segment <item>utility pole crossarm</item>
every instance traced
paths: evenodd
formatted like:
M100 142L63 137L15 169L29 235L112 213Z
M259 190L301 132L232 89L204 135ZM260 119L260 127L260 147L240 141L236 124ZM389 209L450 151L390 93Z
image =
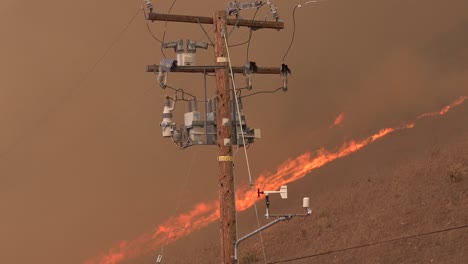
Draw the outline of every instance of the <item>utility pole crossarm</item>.
M214 73L217 69L221 69L226 66L222 66L217 65L215 66L176 66L170 71L172 72L195 73ZM258 74L281 74L281 67L258 67L251 73ZM159 72L159 65L147 65L146 72L155 72L155 73ZM244 73L245 67L237 66L232 67L233 73Z
M149 13L146 18L147 20L156 21L182 22L187 23L213 24L213 17L194 16L184 15L165 14L153 13ZM226 21L227 25L233 26L244 27L249 27L258 29L263 28L278 29L276 30L284 29L284 22L268 21L251 20L239 19L227 19Z

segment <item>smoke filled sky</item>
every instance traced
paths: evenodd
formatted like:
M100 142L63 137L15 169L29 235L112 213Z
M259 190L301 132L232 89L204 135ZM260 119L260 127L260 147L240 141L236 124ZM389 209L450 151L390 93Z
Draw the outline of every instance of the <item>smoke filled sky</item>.
M187 210L200 201L217 199L216 149L212 147L195 147L182 151L161 136L160 127L163 97L172 93L157 87L155 76L144 71L147 64L157 63L162 57L159 45L149 34L141 12L119 38L121 32L141 6L141 1L69 1L65 0L19 1L1 0L0 5L0 252L0 263L79 263L104 251L119 241L139 236L171 216ZM384 127L394 126L430 111L434 111L468 93L468 2L463 0L441 1L414 1L330 0L316 4L311 4L297 10L295 42L285 61L293 71L289 84L289 91L250 97L243 102L248 126L262 129L263 138L250 147L249 151L254 175L274 168L288 158L323 147L337 147L346 139L364 137ZM291 39L293 26L292 9L299 1L276 0L277 7L287 27L283 31L261 30L254 32L248 57L260 66L279 66ZM224 9L229 1L199 1L177 0L172 13L211 16L213 11ZM198 25L168 23L166 40L188 39L208 41ZM202 97L203 75L170 74L168 83ZM271 90L281 86L280 76L254 76L254 91ZM234 64L243 65L246 59L246 45L230 50ZM232 44L248 39L247 29L236 29L229 39ZM211 64L213 49L198 51L198 64ZM248 181L241 155L236 169L240 186ZM165 24L157 22L148 24L154 34L161 38ZM153 1L157 12L166 12L172 1ZM338 128L328 129L340 112L345 118ZM179 123L186 106L182 103L177 106L175 118ZM268 9L263 7L257 14L257 19L265 19ZM209 79L209 93L214 94L214 82ZM254 11L245 11L241 15L251 19ZM175 56L172 50L165 50L167 57ZM236 80L242 85L244 81L240 75ZM207 32L211 33L211 26L206 25Z

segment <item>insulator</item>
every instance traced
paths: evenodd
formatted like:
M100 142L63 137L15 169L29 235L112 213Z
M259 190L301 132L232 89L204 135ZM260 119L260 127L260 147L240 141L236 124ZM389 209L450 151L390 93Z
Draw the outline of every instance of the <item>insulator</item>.
M165 137L169 137L172 135L174 123L172 121L172 116L173 118L172 111L174 110L175 102L171 107L170 98L166 97L163 102L163 108L162 121L160 124L162 131L162 136Z
M288 65L287 65L283 63L281 66L281 77L283 84L283 91L285 91L285 93L288 89L288 74L291 74L291 70L289 69Z
M239 4L236 0L228 4L227 11L228 15L233 15L237 17L239 14Z
M246 86L248 90L251 90L253 86L252 83L252 76L251 74L247 74L246 77Z
M288 89L288 78L287 74L282 74L281 77L283 85L282 89L285 93Z
M239 16L239 9L235 8L233 9L232 9L227 13L230 15L237 17Z
M169 97L166 97L163 102L163 107L170 107L171 105Z
M150 12L151 13L153 12L154 8L153 4L148 0L145 0L145 4L146 6Z
M166 88L167 78L167 72L161 72L161 70L158 74L158 75L157 79L159 83L161 88L165 89Z
M279 16L280 18L277 7L275 5L271 3L270 6L270 10L274 19L279 20Z
M188 101L188 112L193 112L197 111L197 103L196 99L192 99L194 100Z

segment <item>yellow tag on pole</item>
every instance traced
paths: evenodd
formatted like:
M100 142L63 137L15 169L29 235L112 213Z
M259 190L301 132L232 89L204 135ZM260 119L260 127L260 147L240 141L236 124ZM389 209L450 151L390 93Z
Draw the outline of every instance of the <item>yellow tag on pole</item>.
M218 161L221 161L232 162L233 160L232 156L218 156Z

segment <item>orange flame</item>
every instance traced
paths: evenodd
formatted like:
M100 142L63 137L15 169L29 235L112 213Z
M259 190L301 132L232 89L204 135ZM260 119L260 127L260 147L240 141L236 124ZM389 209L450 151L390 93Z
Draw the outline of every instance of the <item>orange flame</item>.
M468 96L462 96L459 98L451 104L444 107L440 110L436 112L425 113L419 116L418 119L420 118L427 117L438 116L446 114L450 109L460 105L467 99L468 99Z
M337 126L341 124L343 122L344 118L344 113L340 113L335 119L333 124L329 127L331 128L335 126Z
M83 264L115 264L121 261L132 259L145 254L176 240L208 225L216 221L219 217L219 210L217 201L196 204L192 210L187 213L174 217L170 218L156 228L152 233L143 235L129 242L123 241L111 249L106 253L92 260L88 260ZM284 163L277 167L276 172L264 174L260 175L255 182L255 186L262 186L263 189L274 190L278 189L282 185L286 183L295 181L304 177L310 172L325 165L335 160L349 155L357 151L379 139L396 131L408 129L415 127L415 122L410 122L391 128L385 128L374 134L364 139L357 141L352 140L343 144L338 150L330 152L322 148L314 154L307 152L293 159L288 159ZM251 207L256 201L251 189L247 186L236 190L236 207L237 211L243 211ZM438 112L424 114L418 117L419 118L426 116L444 115L452 108L463 103L468 97L463 96Z
M152 231L152 233L142 235L131 241L122 241L112 248L105 254L92 260L88 260L83 264L114 264L124 260L132 259L145 254L165 244L172 242L201 228L202 228L215 221L219 218L218 202L216 201L205 203L200 203L194 206L192 210L187 213L182 214L176 217L171 217Z

